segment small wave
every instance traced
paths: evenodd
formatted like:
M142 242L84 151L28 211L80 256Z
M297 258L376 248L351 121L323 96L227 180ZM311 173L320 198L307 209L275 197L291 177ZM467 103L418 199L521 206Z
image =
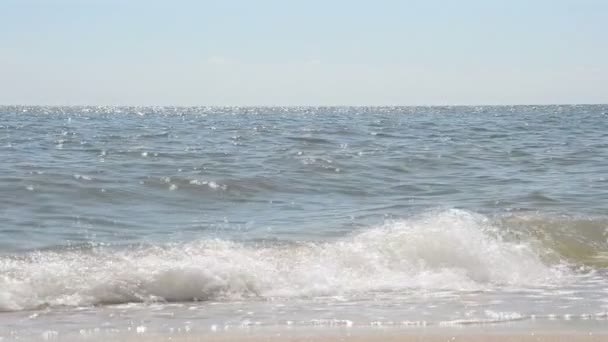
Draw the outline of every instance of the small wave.
M73 178L77 180L89 181L93 180L93 178L89 176L85 175L75 174L74 173Z
M539 214L525 214L521 213L506 216L501 218L498 223L502 231L509 233L514 238L540 244L545 258L565 261L571 264L589 267L608 267L608 220L604 217L581 217L562 215L554 216Z
M197 179L189 180L189 184L193 185L206 186L212 189L217 189L226 190L227 186L224 184L219 184L214 181L202 181Z
M263 177L255 177L239 179L204 179L189 177L164 176L162 177L147 177L142 184L152 188L167 190L193 191L195 192L206 191L211 194L216 193L241 194L250 194L267 191L276 191L279 187L274 181Z
M499 319L501 318L490 318L484 319L486 318L474 319L463 319L447 321L443 321L438 324L441 326L447 326L445 327L454 326L460 326L481 325L496 324L503 323L507 323L525 320L529 319L528 317L522 316L523 317Z
M476 290L502 286L539 286L562 281L567 271L543 261L541 255L531 243L506 241L486 217L458 210L448 210L408 220L395 221L334 242L314 243L249 245L220 240L201 240L185 244L149 246L119 250L104 246L75 250L41 251L18 257L0 257L0 312L52 306L76 306L124 303L130 302L232 300L307 297L359 294L375 292L408 291L436 289Z
M557 200L552 198L546 194L540 191L533 191L524 198L527 199L527 200L540 203L551 203L558 202Z
M304 136L299 136L295 137L287 137L287 139L299 142L310 144L329 144L333 143L330 140L318 137Z

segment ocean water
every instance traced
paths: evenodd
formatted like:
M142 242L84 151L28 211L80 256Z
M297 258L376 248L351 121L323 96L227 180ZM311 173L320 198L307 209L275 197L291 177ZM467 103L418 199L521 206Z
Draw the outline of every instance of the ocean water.
M608 105L575 105L571 106L214 108L144 107L0 107L0 340L73 337L110 337L116 334L209 334L271 327L277 329L384 327L532 326L545 324L602 329L608 325Z

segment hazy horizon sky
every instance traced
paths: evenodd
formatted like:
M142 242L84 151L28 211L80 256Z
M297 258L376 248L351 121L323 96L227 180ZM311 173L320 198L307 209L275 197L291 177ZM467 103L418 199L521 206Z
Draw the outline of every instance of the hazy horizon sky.
M32 0L2 0L0 4L0 104L89 105L419 105L608 103L608 1L597 0L425 1L296 1L254 1Z

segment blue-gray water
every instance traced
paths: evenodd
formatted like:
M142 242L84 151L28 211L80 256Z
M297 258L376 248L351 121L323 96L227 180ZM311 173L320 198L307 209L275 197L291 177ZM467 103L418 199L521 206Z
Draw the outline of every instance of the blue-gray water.
M576 106L242 108L92 107L0 107L0 323L0 338L122 332L214 331L228 327L324 325L439 325L548 320L603 321L608 314L608 105ZM76 329L63 321L78 322Z

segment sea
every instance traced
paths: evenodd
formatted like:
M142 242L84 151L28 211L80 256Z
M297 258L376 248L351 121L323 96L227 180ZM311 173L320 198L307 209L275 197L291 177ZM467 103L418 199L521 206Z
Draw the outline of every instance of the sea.
M265 330L283 331L371 329L528 329L608 331L608 105L553 105L545 106L339 107L222 107L0 106L0 340L83 338L110 339L114 336L187 336Z

